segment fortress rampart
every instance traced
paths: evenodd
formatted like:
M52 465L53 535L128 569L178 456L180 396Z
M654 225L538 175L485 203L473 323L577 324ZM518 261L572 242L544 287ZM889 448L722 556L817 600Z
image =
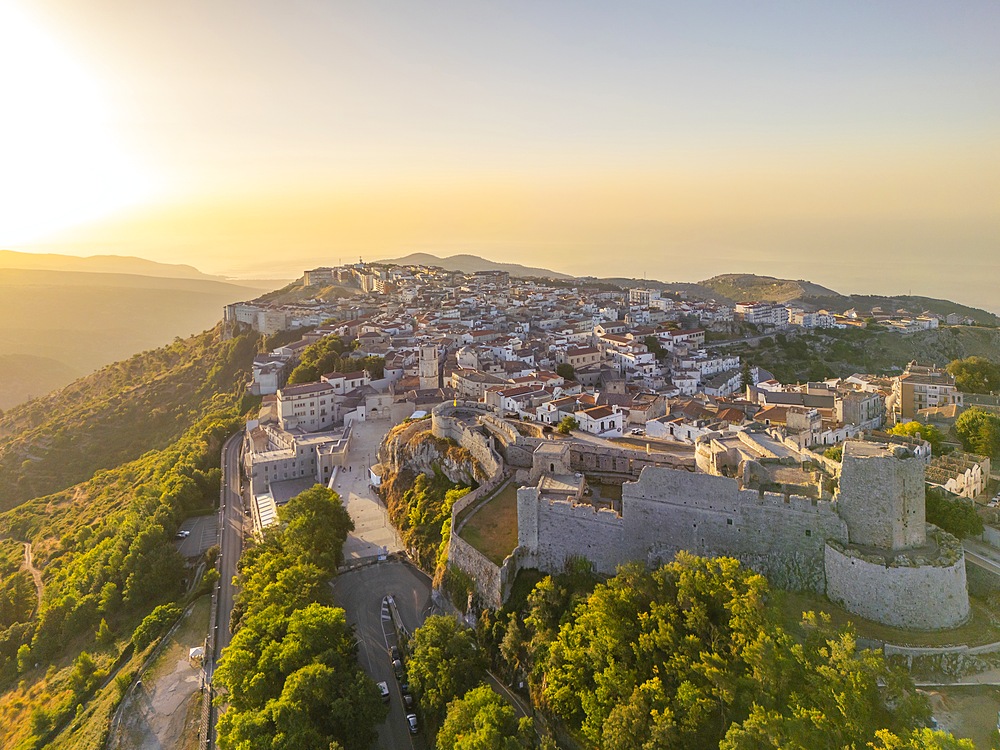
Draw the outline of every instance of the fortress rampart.
M940 629L960 625L969 615L964 555L958 541L938 529L924 530L923 461L885 446L847 443L842 465L810 453L797 459L751 435L742 443L759 457L751 462L721 443L714 458L709 445L699 443L698 464L711 463L709 473L694 472L695 460L578 442L524 437L514 426L488 412L482 405L459 402L441 405L433 413L434 435L453 438L491 470L490 486L502 480L507 468L529 468L534 485L517 490L518 548L500 567L459 539L448 562L474 575L481 599L491 607L503 601L519 567L534 567L545 572L560 573L569 557L587 557L601 573L613 574L618 565L633 559L655 564L672 559L680 549L707 556L731 556L768 577L776 587L820 592L859 615L891 625L922 629ZM570 472L635 478L623 484L620 511L594 505L588 498L544 494L538 477L550 472L554 446L565 446ZM453 511L453 531L456 514L488 493L478 493ZM803 478L797 484L782 473L795 470ZM764 481L773 470L774 481Z
M966 585L965 559L960 546L951 555L945 554L933 562L914 564L906 558L890 562L864 556L855 549L831 543L825 547L825 566L827 582L827 594L831 600L868 619L894 626L929 630L956 627L969 617L970 609Z

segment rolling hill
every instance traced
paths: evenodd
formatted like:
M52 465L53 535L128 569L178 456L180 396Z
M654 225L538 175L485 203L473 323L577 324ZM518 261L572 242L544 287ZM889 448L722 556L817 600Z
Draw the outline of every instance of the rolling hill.
M700 286L710 289L717 294L735 302L768 301L784 303L806 297L840 297L839 293L805 280L789 280L751 274L722 274L700 282Z
M467 254L460 254L442 258L426 253L415 253L401 258L388 260L379 262L401 265L421 265L442 267L447 270L468 273L473 273L479 271L506 271L512 276L523 278L528 277L542 277L560 279L570 279L572 276L541 268L529 267L517 264L497 262L485 259L478 256Z
M126 274L156 277L225 281L223 277L205 274L192 266L179 264L165 264L133 256L99 255L83 257L60 254L29 253L7 250L0 250L0 269L40 270L47 271Z
M129 274L0 268L0 371L0 409L6 409L33 396L39 396L107 364L188 335L209 329L221 318L224 305L253 296L261 290L208 278L178 278Z

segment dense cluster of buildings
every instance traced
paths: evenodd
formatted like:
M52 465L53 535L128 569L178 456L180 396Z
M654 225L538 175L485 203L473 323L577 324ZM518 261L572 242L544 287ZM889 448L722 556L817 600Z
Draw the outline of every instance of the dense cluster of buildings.
M512 280L506 272L461 273L425 266L384 266L361 263L306 271L301 302L270 303L265 299L227 306L225 320L269 334L303 328L302 337L257 357L253 365L253 392L264 397L260 417L248 430L246 468L255 493L266 496L274 482L301 480L328 482L348 449L352 422L385 419L395 422L447 400L481 403L497 415L552 427L571 417L580 431L599 438L656 441L686 445L758 428L772 429L798 448L824 448L901 421L937 419L961 408L962 396L946 371L913 363L896 379L859 375L817 383L786 385L720 348L706 348L706 330L726 331L738 320L765 330L785 326L819 327L864 324L852 310L843 315L798 310L774 303L724 304L646 288L624 290L582 281ZM335 334L359 363L340 372L321 373L315 382L285 384L307 346ZM972 457L931 472L941 483L970 496L985 488L981 462ZM385 364L377 379L362 364L373 356ZM345 291L332 301L322 301L320 291L331 286Z

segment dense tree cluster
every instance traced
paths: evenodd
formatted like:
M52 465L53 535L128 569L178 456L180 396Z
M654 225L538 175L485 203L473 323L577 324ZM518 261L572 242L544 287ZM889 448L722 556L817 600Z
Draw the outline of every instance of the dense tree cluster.
M375 684L358 668L353 628L346 622L344 610L331 606L330 580L342 560L342 548L353 523L337 494L319 484L292 499L279 513L281 525L268 530L262 542L244 552L238 565L241 589L234 614L235 634L215 675L216 685L223 689L228 706L218 725L220 749L325 750L334 747L350 750L366 750L375 738L375 728L387 715Z
M457 698L448 705L446 718L438 734L436 743L438 750L522 750L533 746L533 740L526 724L519 722L512 707L508 704L489 686L481 685L468 691L461 698Z
M990 393L1000 390L1000 365L982 357L976 356L971 356L966 358L952 361L946 369L955 379L956 387L963 392L983 394Z
M407 674L425 718L433 725L439 725L443 719L449 702L462 696L481 681L485 665L478 651L474 633L461 627L454 618L446 616L431 616L414 633L409 645L410 655L407 666Z
M561 720L593 747L605 750L799 748L869 748L965 747L946 735L917 729L929 718L927 705L904 673L888 667L878 652L859 649L851 629L834 629L826 619L807 613L798 632L785 629L771 602L767 581L730 558L707 559L681 553L675 561L650 572L638 563L621 567L617 576L595 586L588 596L587 573L578 564L569 576L547 577L537 584L520 608L483 623L483 633L496 659L507 664L514 673L527 676L535 706Z
M905 437L917 438L927 441L930 445L933 454L937 455L941 453L943 444L946 436L939 429L933 425L914 421L904 423L898 423L888 430L889 434Z
M983 522L976 509L974 502L967 499L954 497L942 489L928 487L925 492L926 501L925 505L927 521L952 534L959 538L981 535L984 529Z
M995 458L1000 456L1000 418L997 414L976 408L971 408L962 413L955 422L955 432L966 451Z
M349 356L352 346L345 344L340 336L332 335L323 338L306 347L303 351L298 365L289 376L289 384L305 383L318 381L321 376L333 372L348 372L365 369L374 380L384 377L384 358L375 356L360 358L353 358Z

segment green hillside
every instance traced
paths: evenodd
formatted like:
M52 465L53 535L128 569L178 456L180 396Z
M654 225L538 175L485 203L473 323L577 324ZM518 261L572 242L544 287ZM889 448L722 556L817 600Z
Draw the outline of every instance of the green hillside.
M839 296L836 292L804 280L789 280L751 274L725 274L700 282L700 286L710 289L716 294L737 302L765 301L786 302L806 296Z
M261 341L254 333L223 341L218 328L106 367L56 393L9 410L0 421L0 497L7 512L0 514L0 545L6 565L0 573L0 600L13 603L0 609L0 748L102 748L109 716L128 681L111 679L119 669L128 676L152 646L131 643L134 629L157 605L181 599L184 564L174 544L174 533L185 516L210 509L219 492L219 452L224 439L242 424L249 367ZM34 592L26 573L12 574L20 542L32 542L35 564L42 572L45 594L36 608Z
M58 491L89 478L97 470L110 468L170 444L212 404L214 395L231 391L235 384L246 383L259 338L249 334L224 342L221 338L221 326L212 330L108 366L58 391L7 410L0 418L0 510L11 508L26 500Z
M973 356L995 359L1000 348L1000 329L992 328L956 326L904 335L882 331L856 330L827 330L795 336L779 334L766 340L757 346L739 345L730 348L752 364L760 366L773 373L777 379L787 383L802 382L837 376L843 377L858 372L882 374L898 374L906 363L913 360L943 366L953 360Z
M1000 325L1000 317L984 310L942 299L908 295L894 296L842 294L805 280L791 280L751 274L723 274L701 282L697 285L664 285L672 291L687 291L691 296L706 298L713 296L721 302L769 301L801 305L808 309L824 309L838 313L854 308L866 316L875 306L890 314L903 309L914 316L927 311L942 315L955 313L983 325Z

